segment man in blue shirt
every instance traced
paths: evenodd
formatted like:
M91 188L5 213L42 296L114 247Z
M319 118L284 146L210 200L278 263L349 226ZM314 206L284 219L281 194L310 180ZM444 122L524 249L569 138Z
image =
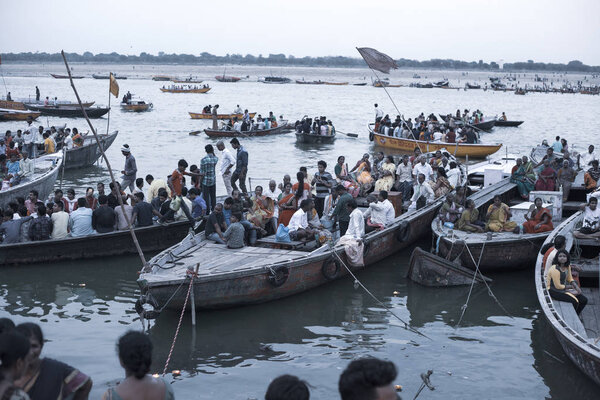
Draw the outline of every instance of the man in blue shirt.
M234 173L232 174L231 181L232 189L237 190L238 188L234 182L239 181L240 189L245 196L247 193L247 189L245 183L245 181L248 169L248 154L246 150L241 146L237 138L233 138L230 142L232 146L237 152L236 163L236 167Z
M197 220L201 219L206 213L207 207L206 203L200 194L200 191L196 188L191 188L188 193L188 197L192 202L192 217Z
M78 208L72 212L69 216L69 221L68 223L71 237L78 237L90 235L96 233L92 227L92 217L93 211L91 208L87 208L87 202L85 198L80 198L77 200Z
M555 140L557 140L552 144L551 148L552 147L555 153L562 153L563 149L563 146L560 140L560 136L556 136Z
M199 173L202 185L202 190L204 199L208 208L212 211L216 204L216 176L215 169L218 159L215 155L213 146L209 144L204 147L207 154L201 161L200 166L200 173Z

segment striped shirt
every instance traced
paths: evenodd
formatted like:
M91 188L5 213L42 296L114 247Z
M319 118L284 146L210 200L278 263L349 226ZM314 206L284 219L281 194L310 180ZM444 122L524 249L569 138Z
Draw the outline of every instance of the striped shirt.
M200 168L200 172L203 176L202 185L208 186L212 186L216 184L215 166L218 162L218 158L213 154L207 154L201 161Z
M317 197L323 198L327 197L330 193L330 188L326 186L320 182L324 182L332 184L333 178L330 173L326 172L321 173L317 172L315 174L316 184L315 182L316 193Z

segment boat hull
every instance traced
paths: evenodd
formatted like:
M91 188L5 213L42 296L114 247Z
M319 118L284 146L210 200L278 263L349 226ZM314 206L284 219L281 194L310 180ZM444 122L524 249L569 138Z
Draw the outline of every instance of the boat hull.
M232 76L215 76L215 79L220 82L228 83L232 83L237 82L242 79L241 78Z
M80 107L68 107L35 106L27 103L26 108L33 111L37 111L44 115L59 117L70 118L84 118L84 114ZM95 107L93 108L88 108L85 110L88 117L92 119L99 118L108 113L110 108Z
M81 147L77 147L66 151L65 162L65 169L74 169L91 166L100 158L101 153L95 139L92 138L91 142ZM117 131L108 135L99 135L100 142L104 151L110 147L115 140L119 132Z
M125 230L110 233L98 234L82 237L0 245L0 265L9 265L30 263L51 262L131 254L138 253L129 232ZM136 235L141 248L144 252L160 251L177 243L185 237L189 231L191 224L185 220L162 225L156 225L135 229Z
M49 170L43 174L30 181L24 182L16 186L0 192L0 207L6 207L11 202L16 201L17 196L18 197L28 198L29 192L32 190L37 190L39 199L46 199L49 194L53 191L55 182L62 164L62 157L59 155L48 155L41 158L45 160L56 160L56 164ZM39 159L36 159L36 171L39 167ZM0 257L2 256L2 252L0 249Z
M0 112L0 121L23 121L28 119L31 118L34 120L38 118L41 114L40 112L27 112L21 111L23 112Z
M492 130L496 123L496 120L494 119L491 120L470 125L478 129L488 132Z
M296 133L296 141L299 143L310 143L314 144L321 143L323 144L328 143L332 143L335 141L336 135L329 136L301 133Z
M191 119L203 119L210 120L214 119L212 114L198 113L189 112ZM217 119L220 120L226 120L233 119L235 116L239 119L243 118L243 114L217 114ZM249 113L250 118L254 118L255 114L257 113Z
M190 89L169 89L161 88L159 89L163 92L170 93L206 93L212 89L210 88Z
M53 74L52 73L50 74L53 78L58 79L69 79L69 77L70 76L66 75ZM78 76L72 75L71 78L74 79L82 79L85 77L83 76Z
M441 143L430 142L385 136L371 131L373 135L373 141L375 145L383 147L397 150L408 153L413 153L416 146L418 146L425 152L435 151L445 149L450 153L458 157L466 157L467 155L472 158L483 158L496 152L501 148L501 144L486 145L480 144L463 144Z
M143 112L148 111L152 107L152 103L142 104L123 104L123 102L120 106L123 111L139 112Z
M240 132L233 130L228 131L207 129L204 130L205 134L210 137L217 137L215 138L224 137L247 137L264 136L281 134L288 133L284 126L269 129L252 131Z
M524 121L512 121L496 120L495 126L504 127L517 127L521 125Z

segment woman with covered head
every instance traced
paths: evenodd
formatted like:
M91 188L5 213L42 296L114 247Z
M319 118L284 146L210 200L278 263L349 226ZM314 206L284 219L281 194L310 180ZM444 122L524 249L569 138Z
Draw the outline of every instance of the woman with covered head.
M129 331L119 338L117 347L120 364L124 368L126 377L114 388L110 388L103 396L103 400L135 400L139 399L150 400L171 400L175 398L172 388L168 382L163 378L156 378L149 374L152 361L152 357L153 345L148 335L140 332L133 331Z
M534 188L535 178L535 174L531 168L531 164L527 162L523 162L523 159L517 158L515 167L513 169L510 180L511 182L516 184L520 195L523 199L528 199L529 194Z
M376 181L374 190L379 191L383 190L388 191L393 187L395 180L395 174L396 166L394 162L393 156L387 156L384 161L381 167L380 172L380 178Z
M547 208L543 207L542 199L538 197L534 201L534 206L530 210L530 214L525 214L525 218L527 221L522 225L526 233L538 233L552 231L553 229L552 216L551 212Z
M512 215L509 207L501 201L501 197L497 195L493 198L493 202L488 208L486 216L487 223L486 226L487 230L495 232L508 232L515 231L517 224L513 221L509 220Z

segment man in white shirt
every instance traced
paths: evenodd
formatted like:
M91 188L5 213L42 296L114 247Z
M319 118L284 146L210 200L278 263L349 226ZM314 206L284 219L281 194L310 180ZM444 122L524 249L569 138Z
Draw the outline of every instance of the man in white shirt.
M443 135L439 130L436 130L433 134L433 141L436 142L441 142Z
M417 178L419 174L423 174L425 177L425 181L435 180L433 178L433 170L429 163L426 163L426 159L425 156L421 155L419 160L419 164L418 162L413 169L413 178Z
M29 156L28 152L24 151L23 150L22 154L22 158L19 162L19 176L20 180L22 180L31 177L34 173L35 172L33 160L27 157Z
M367 232L375 230L378 227L382 229L390 225L395 220L395 211L393 205L388 199L388 191L380 191L378 196L377 201L370 202L369 207L363 216L368 220L365 228Z
M414 187L414 192L412 198L410 199L408 211L415 210L433 202L435 200L435 196L433 191L430 185L426 181L424 174L419 174L417 179L417 183ZM419 205L416 204L419 203Z
M239 103L234 110L234 114L242 114L242 111L243 113L241 106L240 108Z
M350 218L348 228L344 236L359 241L361 240L365 233L364 217L362 213L358 208L356 201L353 199L348 202L346 206L350 212Z
M221 162L220 166L220 170L228 196L232 196L232 191L231 180L232 170L235 166L236 162L236 158L231 153L224 145L223 141L218 141L216 147L222 153L220 158Z
M412 167L409 161L408 155L404 155L401 162L398 165L396 171L396 186L397 190L401 192L403 201L409 199L412 188Z
M594 146L590 145L587 152L579 155L579 157L578 164L580 169L582 169L586 170L589 168L592 161L597 159L597 158L594 152Z
M241 128L242 122L235 117L236 119L235 123L234 121L233 130L234 130L238 132L241 132Z
M30 116L27 121L27 126L24 130L23 128L24 149L33 159L35 156L34 150L35 146L34 145L37 141L37 137L38 129L33 124L33 120Z
M376 103L374 104L375 110L375 118L376 122L379 118L383 118L384 116L384 114L382 110L378 108L378 104Z
M314 234L313 230L309 227L308 222L307 214L312 208L312 201L306 199L301 201L300 207L292 216L288 224L289 232L291 240L301 240L310 237Z
M277 222L279 215L278 201L280 196L282 192L277 186L275 180L270 180L268 187L264 190L263 195L273 200L274 206L273 216L271 220L274 227L275 231L277 230Z
M51 239L60 239L64 238L68 236L68 232L69 214L64 211L64 205L62 201L58 201L60 202L54 203L53 210L51 217L52 223L52 228Z

